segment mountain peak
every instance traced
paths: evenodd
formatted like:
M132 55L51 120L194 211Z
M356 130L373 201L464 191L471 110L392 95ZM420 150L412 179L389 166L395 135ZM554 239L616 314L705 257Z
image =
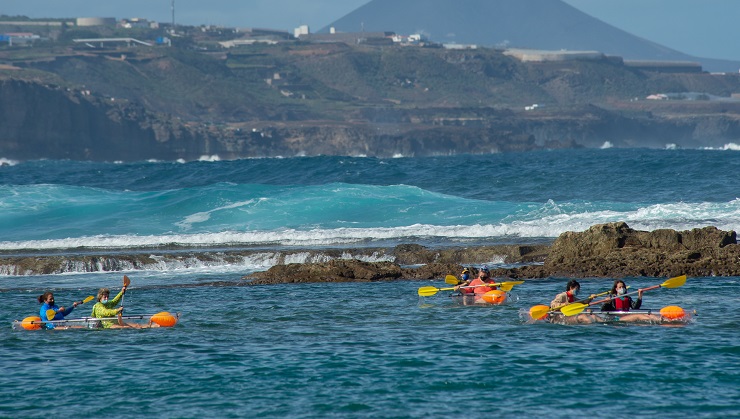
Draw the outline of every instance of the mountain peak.
M690 56L628 33L591 16L559 0L373 0L332 23L319 32L328 32L330 26L341 32L380 31L393 31L399 34L422 33L430 40L441 43L473 44L482 46L504 48L524 48L545 50L598 51L608 55L617 55L629 59L677 61L691 61L696 59Z

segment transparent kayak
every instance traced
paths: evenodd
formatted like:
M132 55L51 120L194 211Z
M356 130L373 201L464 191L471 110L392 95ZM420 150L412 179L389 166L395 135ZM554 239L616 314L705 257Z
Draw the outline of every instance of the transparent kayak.
M22 320L14 320L11 325L13 330L56 330L79 329L108 329L172 327L176 325L180 317L180 313L172 314L168 312L162 312L154 314L134 315L126 315L119 317L100 318L86 317L71 319L45 321L37 316L33 316L27 317Z
M538 319L531 318L530 312L520 311L520 316L529 322L535 322L540 321L559 324L582 324L605 323L630 323L653 324L685 324L690 323L697 314L696 310L690 311L677 306L668 306L660 309L641 309L626 311L602 311L597 308L587 308L575 315L571 316L562 315L562 313L550 311L544 316Z

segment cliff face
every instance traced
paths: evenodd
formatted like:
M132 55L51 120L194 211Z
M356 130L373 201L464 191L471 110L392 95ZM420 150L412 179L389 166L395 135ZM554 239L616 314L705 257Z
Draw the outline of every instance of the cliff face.
M178 153L178 149L187 148L183 144L193 140L193 135L185 130L177 132L162 125L162 121L150 118L144 110L134 105L118 107L55 88L31 82L11 80L0 81L0 155L16 159L36 159L41 158L99 160L128 160L141 158L145 155L152 158L170 158Z
M419 156L601 146L607 141L615 147L718 147L740 140L740 101L636 101L632 98L657 91L702 91L723 97L740 90L740 77L702 74L648 74L626 68L609 60L565 63L524 64L493 50L466 52L431 49L376 49L340 45L298 45L239 51L217 56L172 49L139 49L127 51L126 59L112 58L110 52L55 55L36 61L18 61L16 70L0 70L0 157L20 160L41 158L91 160L195 159L216 155L223 159L304 155ZM539 103L529 111L524 106Z

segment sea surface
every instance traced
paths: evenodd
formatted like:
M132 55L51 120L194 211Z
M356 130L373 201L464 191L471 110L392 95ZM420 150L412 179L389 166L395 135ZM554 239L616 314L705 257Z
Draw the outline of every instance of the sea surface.
M262 256L235 261L187 260L112 272L71 267L60 274L15 276L0 268L0 418L75 416L184 418L239 417L323 418L328 417L605 417L626 415L645 418L687 416L706 418L740 417L740 277L690 277L683 287L646 291L643 306L656 309L674 304L696 314L685 325L617 324L562 325L528 321L527 310L563 291L569 278L529 280L513 289L506 305L481 307L455 305L446 290L422 299L416 293L421 286L447 287L443 280L366 283L245 286L242 276L269 268L284 251L394 246L405 242L437 247L549 242L565 231L581 231L597 223L624 221L637 230L686 229L714 226L724 230L740 230L740 152L729 146L722 150L575 150L420 158L302 157L230 161L107 163L63 161L0 162L0 256L107 254L133 251L156 255L184 250L257 249ZM106 286L117 292L125 274L133 281L124 301L127 314L183 313L174 329L12 331L11 321L38 314L37 296L50 289L61 306L78 301ZM614 278L580 280L585 294L608 290ZM625 278L632 289L660 284L668 278ZM89 315L92 303L77 308L68 318ZM501 260L482 260L475 263L497 267Z

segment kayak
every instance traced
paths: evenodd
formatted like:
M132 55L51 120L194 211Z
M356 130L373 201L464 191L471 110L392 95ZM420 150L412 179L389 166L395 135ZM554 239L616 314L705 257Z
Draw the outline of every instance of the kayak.
M33 316L27 317L22 320L14 320L11 325L13 330L49 330L46 324L53 324L53 330L82 329L105 329L101 323L105 321L114 323L112 328L142 328L173 327L179 321L180 313L172 314L168 312L159 312L161 313L142 315L127 315L121 316L121 319L126 326L118 326L119 318L115 317L102 318L86 317L72 319L43 321L39 316Z
M499 290L487 291L485 294L474 294L470 293L463 294L461 293L451 294L450 297L455 304L462 305L498 305L505 304L511 301L512 297L509 293Z
M535 322L539 321L557 324L583 324L606 323L628 323L651 324L685 324L690 323L695 315L697 314L695 310L690 312L678 306L668 306L660 309L639 309L627 311L601 311L596 308L586 308L580 313L573 316L567 316L558 312L550 312L538 319L533 319L530 314L524 310L520 311L520 317L525 318L529 322Z

